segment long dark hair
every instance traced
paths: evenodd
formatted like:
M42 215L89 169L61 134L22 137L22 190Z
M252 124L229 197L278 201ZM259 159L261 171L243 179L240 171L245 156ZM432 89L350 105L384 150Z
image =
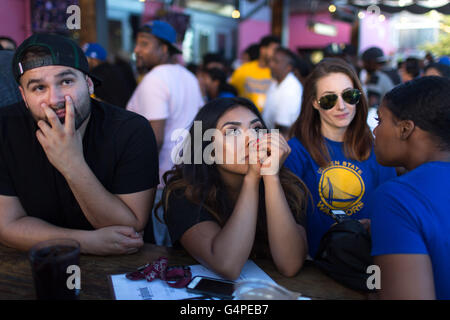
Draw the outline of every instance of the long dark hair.
M344 153L348 158L360 161L366 160L370 155L373 144L373 137L366 121L368 113L368 104L360 82L356 73L350 65L342 59L334 58L326 58L319 63L313 70L306 80L302 100L301 111L299 116L291 129L290 136L294 136L303 144L317 164L321 167L326 167L331 159L321 132L321 121L319 112L313 106L313 101L317 99L317 84L318 80L332 73L342 73L346 75L351 79L353 86L362 92L360 100L356 106L356 113L354 118L345 132L343 145Z
M166 172L163 177L166 186L161 200L165 214L165 220L167 221L168 206L170 206L169 199L172 193L178 196L183 196L191 202L204 207L215 219L220 226L224 225L233 210L233 205L227 195L227 190L222 180L216 164L207 164L203 161L199 164L194 163L195 152L193 143L190 143L190 163L184 163L174 166L173 170ZM267 128L255 105L250 101L244 98L219 98L208 103L199 111L194 120L202 122L202 137L206 130L216 128L219 120L224 113L237 107L245 107L256 115L265 128ZM301 180L286 168L282 167L279 172L280 180L289 206L297 219L302 219L306 213L306 206L309 193L307 188ZM263 219L258 219L257 233L267 242L267 226L265 220L265 208L264 185L261 179L259 197L259 208L264 211L264 215L258 215ZM210 141L202 141L201 153L209 145ZM190 135L194 138L194 125L190 130Z

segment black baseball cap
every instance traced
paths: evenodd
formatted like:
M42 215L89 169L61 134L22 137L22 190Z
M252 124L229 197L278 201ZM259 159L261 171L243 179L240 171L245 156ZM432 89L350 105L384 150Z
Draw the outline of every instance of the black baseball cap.
M387 58L381 48L377 47L371 47L369 48L363 52L362 57L361 57L363 61L374 61L382 63L387 61Z
M28 70L40 67L54 65L68 66L79 70L88 75L93 81L95 86L101 85L101 81L97 78L89 73L89 67L87 59L81 48L72 40L70 38L59 35L46 33L37 33L24 40L15 52L12 63L13 74L18 84L19 83L20 77ZM38 57L29 61L24 63L22 62L23 56L27 49L35 46L44 48L49 54L49 56L41 58Z

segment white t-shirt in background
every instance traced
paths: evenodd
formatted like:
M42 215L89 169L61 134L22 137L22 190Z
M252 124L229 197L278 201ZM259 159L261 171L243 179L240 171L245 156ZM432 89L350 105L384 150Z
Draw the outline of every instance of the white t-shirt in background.
M171 158L172 149L177 145L177 141L171 141L173 131L177 129L189 129L197 112L204 104L197 78L188 70L182 66L177 64L165 64L154 67L143 79L134 92L127 105L127 109L143 116L149 120L166 120L165 127L163 144L159 153L159 163L160 183L159 187L163 187L163 182L162 177L165 172L171 169L174 165Z
M281 83L273 82L268 91L266 97L266 101L262 117L269 129L273 129L277 125L289 127L293 124L299 115L301 106L301 100L303 89L302 85L294 75L293 73L289 73Z

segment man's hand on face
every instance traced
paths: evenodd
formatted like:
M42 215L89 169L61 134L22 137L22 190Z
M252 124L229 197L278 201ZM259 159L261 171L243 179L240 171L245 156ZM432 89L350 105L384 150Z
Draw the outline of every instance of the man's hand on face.
M41 104L41 107L45 113L48 121L39 120L37 124L40 129L36 132L37 138L44 150L50 163L64 176L76 168L84 162L82 139L80 131L75 129L75 110L71 96L65 96L65 121L62 125L54 110L44 103Z

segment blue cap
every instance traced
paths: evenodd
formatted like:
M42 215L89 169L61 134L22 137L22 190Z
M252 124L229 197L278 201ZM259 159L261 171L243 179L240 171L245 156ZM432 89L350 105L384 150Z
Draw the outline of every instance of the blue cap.
M95 58L102 61L105 61L107 56L107 52L106 51L100 44L96 43L87 43L83 46L83 50L86 56L87 57L91 58Z
M174 28L168 23L164 21L159 20L155 20L147 23L140 28L138 32L146 32L151 34L168 44L177 54L182 52L175 46L176 42L176 32Z
M450 58L447 56L442 56L438 61L438 63L443 64L449 66L450 66Z

